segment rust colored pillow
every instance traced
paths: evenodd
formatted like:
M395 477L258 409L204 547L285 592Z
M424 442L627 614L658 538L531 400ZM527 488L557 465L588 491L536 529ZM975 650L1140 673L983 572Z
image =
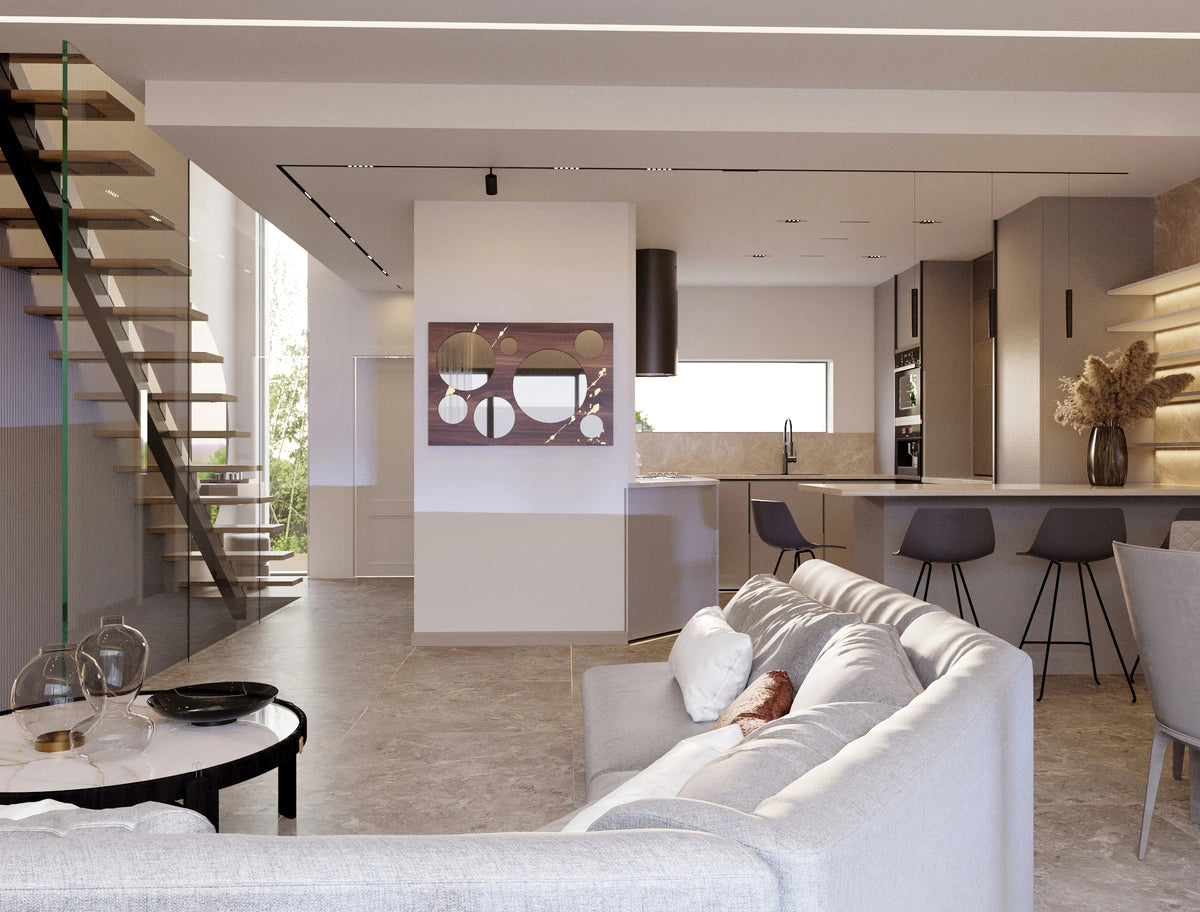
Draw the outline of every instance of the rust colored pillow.
M764 673L749 684L716 721L714 728L735 724L740 727L744 735L748 735L766 723L781 717L790 710L795 692L787 672L780 670L772 670Z

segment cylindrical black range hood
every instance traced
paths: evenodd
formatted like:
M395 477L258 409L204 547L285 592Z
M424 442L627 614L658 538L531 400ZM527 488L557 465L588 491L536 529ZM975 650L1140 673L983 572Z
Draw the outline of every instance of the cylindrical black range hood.
M676 251L650 248L636 250L636 376L674 376L676 371L678 331L676 268Z

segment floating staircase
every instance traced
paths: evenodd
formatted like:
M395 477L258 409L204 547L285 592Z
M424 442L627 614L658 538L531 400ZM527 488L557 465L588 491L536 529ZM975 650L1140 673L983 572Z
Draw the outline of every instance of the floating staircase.
M65 107L70 120L133 123L136 112L105 89L66 89L46 89L20 85L25 64L62 64L61 54L0 54L0 173L13 175L27 206L0 208L0 226L21 238L40 232L50 255L10 255L11 244L0 258L0 266L36 276L66 274L73 298L64 315L68 321L85 321L95 348L67 346L70 363L107 365L117 389L91 389L75 394L78 401L123 404L136 420L145 400L145 429L126 422L96 426L96 437L142 440L141 464L117 464L116 472L135 474L139 491L132 503L149 510L168 510L174 517L146 521L145 532L189 545L164 547L163 560L184 570L178 585L203 591L215 588L235 619L247 618L247 591L302 582L304 576L269 573L268 562L292 557L291 551L239 547L248 536L258 540L283 527L273 523L217 522L216 508L270 503L260 484L244 477L263 469L255 464L203 465L191 457L195 440L250 438L251 432L217 425L211 418L193 422L192 408L235 403L235 394L192 388L193 365L223 363L220 353L193 350L191 324L209 319L204 312L189 305L146 302L149 297L187 298L176 284L191 275L187 264L172 256L106 256L101 251L108 231L132 239L131 231L176 238L175 221L153 208L103 204L73 206L67 210L65 245L59 179L65 159L67 176L153 179L157 170L133 150L87 148L64 150L44 147ZM63 307L35 305L24 308L29 316L62 321ZM217 487L200 476L208 472L237 477ZM113 282L148 278L156 281L126 290ZM75 66L91 66L84 57L72 53L68 61ZM183 334L188 341L174 348L161 345ZM111 247L127 254L131 245L113 240ZM210 578L195 579L189 568L203 569ZM49 356L61 360L65 354L59 349Z

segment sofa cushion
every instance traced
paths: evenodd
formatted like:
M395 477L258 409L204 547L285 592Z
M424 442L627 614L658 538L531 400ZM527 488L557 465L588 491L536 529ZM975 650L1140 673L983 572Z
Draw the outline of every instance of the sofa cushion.
M942 609L886 585L820 559L804 561L790 579L789 585L836 611L854 613L860 620L871 623L884 623L894 625L901 634L912 621L930 612Z
M773 670L764 673L753 680L742 693L729 706L716 721L713 728L720 728L729 725L737 725L745 736L759 727L789 712L794 696L794 689L787 673L781 670Z
M734 725L701 733L682 740L661 757L614 789L578 812L562 828L562 832L582 832L612 807L635 800L662 797L674 797L682 786L702 767L742 740L741 731Z
M16 819L0 819L0 834L19 834L25 837L53 837L104 836L128 833L169 834L192 833L214 833L214 828L211 822L201 814L175 805L149 801L132 806L106 809L56 809Z
M805 679L796 690L793 712L815 705L836 702L883 702L898 708L907 704L924 689L909 660L895 628L881 624L855 624L841 629L830 638Z
M742 741L697 771L681 788L678 797L709 801L750 813L764 800L839 752L845 745L865 734L878 723L895 712L896 707L882 703L841 702L814 706L763 725Z
M775 628L797 614L808 610L828 608L772 575L763 573L753 576L744 583L725 606L724 611L725 618L735 630L749 634L753 640L769 636Z
M681 691L685 707L694 722L714 721L745 687L748 680L753 657L750 637L731 628L718 607L700 609L688 622L678 635L668 657L668 663Z
M585 766L588 782L588 800L594 800L661 756L682 739L711 729L712 723L695 723L685 710L680 689L665 661L592 667L584 672L581 689L583 712Z

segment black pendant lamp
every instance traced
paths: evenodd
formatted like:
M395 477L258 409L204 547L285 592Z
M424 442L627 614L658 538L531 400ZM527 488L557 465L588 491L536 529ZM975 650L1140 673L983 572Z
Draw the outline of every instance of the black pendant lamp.
M678 331L676 269L676 252L672 250L649 248L636 250L636 376L675 376L676 370Z

